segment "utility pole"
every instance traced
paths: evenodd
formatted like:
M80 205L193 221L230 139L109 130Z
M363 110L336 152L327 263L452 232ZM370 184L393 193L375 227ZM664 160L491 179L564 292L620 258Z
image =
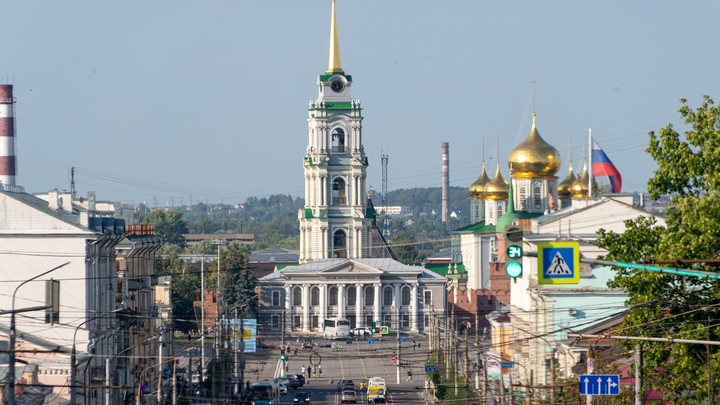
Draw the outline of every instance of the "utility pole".
M157 393L157 402L158 404L162 403L162 387L163 365L163 356L162 358L163 352L163 331L161 328L159 338L159 346L158 350L159 358L158 372Z
M642 390L642 367L643 363L642 348L641 344L637 343L635 347L635 361L636 365L635 370L635 405L642 405L643 401Z
M177 363L176 359L173 358L173 373L172 400L172 405L176 405L177 403L177 376L176 372L177 367ZM191 372L190 375L190 379L192 379L191 376Z
M396 383L400 385L401 379L401 373L400 368L401 360L400 353L401 349L400 334L400 325L398 321L397 327L397 331L396 336L397 340L396 345L397 343L396 354Z
M464 374L466 379L465 384L465 402L468 403L469 395L469 379L470 375L469 370L469 351L468 344L469 346L468 333L468 328L466 328L464 332L465 343Z
M286 313L282 311L282 318L281 339L281 351L285 351L285 339L286 317ZM283 376L285 372L286 360L286 356L282 361L282 374ZM310 375L310 373L307 374Z
M204 378L205 352L205 348L204 344L205 340L205 302L204 298L205 294L204 285L204 263L205 257L203 254L201 257L201 325L200 329L201 335L201 345L200 350L201 350L200 379L200 392L204 397L204 386L203 382Z

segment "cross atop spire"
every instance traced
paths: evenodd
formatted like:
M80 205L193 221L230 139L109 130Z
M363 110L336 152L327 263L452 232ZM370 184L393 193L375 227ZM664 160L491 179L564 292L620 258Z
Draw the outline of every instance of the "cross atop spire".
M332 3L331 22L330 41L329 52L328 69L326 73L330 74L335 73L342 73L343 71L340 60L340 51L336 18L335 0L333 0Z

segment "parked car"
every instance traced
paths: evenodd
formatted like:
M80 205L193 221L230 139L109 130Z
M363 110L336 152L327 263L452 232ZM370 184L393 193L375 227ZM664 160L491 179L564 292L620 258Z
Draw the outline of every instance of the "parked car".
M293 399L293 403L296 404L309 404L310 402L310 394L306 392L299 392L294 395Z
M294 375L298 381L300 387L304 386L306 382L305 376L302 374L294 374Z
M371 329L370 329L366 327L360 327L352 329L352 334L355 336L370 336L372 333Z
M341 394L341 403L357 403L357 394L354 390L348 389L344 389Z
M278 384L279 390L281 395L287 395L288 391L288 389L287 385L280 383Z

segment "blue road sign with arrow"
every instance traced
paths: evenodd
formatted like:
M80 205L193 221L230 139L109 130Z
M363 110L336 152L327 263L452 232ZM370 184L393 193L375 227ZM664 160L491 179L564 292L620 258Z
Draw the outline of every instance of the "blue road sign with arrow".
M580 384L580 395L619 395L619 375L581 375L579 380Z
M373 345L374 343L374 339L370 338L369 340L368 338L368 343L369 345Z

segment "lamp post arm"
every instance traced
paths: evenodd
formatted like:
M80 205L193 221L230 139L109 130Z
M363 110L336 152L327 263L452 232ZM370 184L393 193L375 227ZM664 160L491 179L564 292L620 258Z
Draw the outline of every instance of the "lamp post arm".
M8 403L11 405L15 405L15 337L16 333L15 324L15 300L16 294L20 287L49 273L59 269L71 263L70 261L69 261L62 264L22 282L15 289L12 295L11 306L11 318L9 336L9 368L8 373L9 385L8 389L9 393L9 399Z

